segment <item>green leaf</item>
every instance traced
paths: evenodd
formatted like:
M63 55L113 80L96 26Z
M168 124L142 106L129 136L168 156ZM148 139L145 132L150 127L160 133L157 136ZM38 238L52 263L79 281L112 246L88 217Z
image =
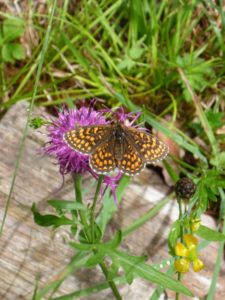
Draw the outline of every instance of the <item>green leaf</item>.
M182 56L184 57L178 56L177 55L176 61L177 65L185 72L185 76L186 76L194 91L202 91L207 87L209 83L209 79L213 77L214 75L214 70L212 69L213 63L213 61L207 60L207 61L197 56L201 53L198 51L191 53L186 53ZM191 95L185 84L181 79L180 82L184 92L183 93L186 100L188 101L192 99Z
M118 209L113 199L109 190L105 192L103 203L103 207L97 219L97 222L100 227L102 232L104 233L106 227L113 215L117 210ZM130 180L130 177L124 175L121 179L118 186L116 190L116 195L118 203L120 203L121 200L125 189L127 186Z
M85 205L82 204L75 201L60 200L56 199L51 199L47 201L49 204L50 205L56 209L62 209L70 211L73 210L86 210L86 209Z
M70 244L70 246L77 250L82 251L89 251L90 249L90 252L93 248L94 247L93 244L83 243L81 244L73 242L68 243Z
M38 117L31 119L29 123L29 126L34 129L38 129L42 127L44 125L48 124L48 122L43 119L39 117Z
M145 50L140 46L142 45L136 44L132 46L133 47L129 49L129 53L131 58L135 60L136 60L140 59L142 55Z
M107 279L110 280L114 280L114 278L116 278L118 276L119 272L120 265L118 261L114 260L108 269L108 274Z
M3 33L5 42L10 41L12 41L22 36L24 32L25 29L23 20L18 18L7 18L3 23Z
M147 264L143 263L143 261L144 257L137 257L129 255L128 254L121 251L115 250L109 252L109 256L113 259L115 259L116 258L125 269L131 271L138 276L151 282L172 290L176 292L186 294L184 295L192 296L192 293L180 282L165 274L157 270L151 266Z
M67 300L82 299L86 299L90 298L87 296L91 295L93 298L93 294L95 293L99 293L101 291L109 288L109 284L108 281L105 281L92 286L88 286L87 288L80 290L78 290L68 294L62 296L51 298L51 300ZM114 277L114 282L118 285L125 284L126 282L125 277L116 277L115 279ZM39 300L38 298L37 300Z
M225 241L225 235L219 232L202 225L200 225L199 229L195 232L197 235L206 240L211 241Z
M106 244L112 248L117 248L119 245L122 239L122 233L120 229L115 235L112 240L108 243Z
M23 60L25 57L25 50L23 46L19 44L15 43L11 44L10 43L10 47L12 47L12 54L14 59L19 60Z
M47 227L50 226L58 227L62 225L72 225L73 223L74 222L64 216L59 217L55 215L48 214L44 215L42 215L37 211L36 206L37 205L33 204L31 210L32 211L35 223L41 226Z
M93 231L92 227L87 227L83 229L79 232L79 239L80 243L87 243L88 241L87 237L89 237L93 235L92 229ZM99 226L97 225L99 224L94 223L94 239L93 243L97 243L101 240L102 236L102 232Z
M210 163L215 166L219 166L221 168L225 168L225 152L220 152L222 153L218 153L216 156L216 157L211 158Z
M12 48L10 44L4 44L2 48L2 58L4 62L14 63L14 61L15 61L13 57Z
M170 230L170 231L168 239L168 243L170 251L173 256L174 253L174 248L177 240L180 236L181 232L181 228L182 224L181 225L181 220L176 220L173 224Z
M77 224L73 224L70 229L72 234L75 236L77 232Z
M86 267L93 267L98 264L102 263L104 259L105 253L104 251L98 251L98 252L94 254L88 259L86 263Z

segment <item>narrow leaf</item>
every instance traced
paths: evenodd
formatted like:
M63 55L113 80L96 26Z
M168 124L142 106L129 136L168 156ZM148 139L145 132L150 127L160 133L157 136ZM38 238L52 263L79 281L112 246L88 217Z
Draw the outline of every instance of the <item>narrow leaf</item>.
M219 232L202 225L200 225L199 229L195 232L197 235L206 240L211 241L225 241L225 235Z
M50 205L56 209L60 209L71 210L86 210L86 208L83 204L73 201L61 200L55 199L51 199L47 201L49 204Z

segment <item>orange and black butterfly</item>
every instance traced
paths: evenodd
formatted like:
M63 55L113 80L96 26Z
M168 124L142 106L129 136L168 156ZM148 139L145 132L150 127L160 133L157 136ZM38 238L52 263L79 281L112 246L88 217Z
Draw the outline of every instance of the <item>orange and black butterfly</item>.
M73 130L69 131L64 135L64 139L70 148L81 153L90 155L89 162L92 169L98 174L106 174L117 168L124 173L128 175L136 175L144 168L146 163L155 163L165 158L168 153L168 146L154 136L142 130L126 126L120 123L114 123L116 124L98 125L77 127Z

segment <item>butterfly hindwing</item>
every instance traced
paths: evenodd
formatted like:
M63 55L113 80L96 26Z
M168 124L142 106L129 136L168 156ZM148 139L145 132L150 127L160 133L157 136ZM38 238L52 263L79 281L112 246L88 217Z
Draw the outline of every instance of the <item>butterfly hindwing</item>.
M113 171L116 167L113 150L113 141L112 139L100 145L92 154L89 159L90 165L93 170L97 173L100 174L104 174Z
M111 130L111 126L109 125L97 125L93 126L88 126L78 127L65 133L64 135L64 139L68 145L70 147L74 150L75 150L79 152L87 154L91 154L99 145L109 138Z
M168 155L168 149L167 145L154 136L146 132L132 128L128 127L130 128L125 129L125 132L127 132L127 137L130 143L132 143L137 151L138 151L139 155L143 157L144 160L148 163L154 163L163 159Z
M115 124L87 126L79 126L74 129L69 131L64 134L64 139L68 146L74 150L82 153L90 155L89 160L90 165L93 170L94 171L99 174L105 174L110 172L117 168L124 173L128 175L136 175L143 169L146 163L154 163L165 158L168 153L168 147L158 139L152 135L144 131L128 126L116 123Z
M126 138L123 140L122 155L120 160L117 160L117 166L119 170L128 175L135 175L139 173L145 166L145 164L142 158L137 151L127 139Z

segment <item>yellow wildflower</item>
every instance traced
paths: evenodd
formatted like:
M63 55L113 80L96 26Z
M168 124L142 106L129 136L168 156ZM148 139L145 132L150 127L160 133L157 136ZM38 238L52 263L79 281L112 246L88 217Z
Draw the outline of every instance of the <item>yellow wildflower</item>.
M189 271L190 265L192 263L194 272L198 272L204 268L204 264L197 256L197 250L198 240L193 235L189 234L185 234L183 238L184 238L185 246L182 242L177 242L175 246L175 253L176 255L182 257L180 258L175 260L174 266L175 266L176 271L181 273L185 273Z

